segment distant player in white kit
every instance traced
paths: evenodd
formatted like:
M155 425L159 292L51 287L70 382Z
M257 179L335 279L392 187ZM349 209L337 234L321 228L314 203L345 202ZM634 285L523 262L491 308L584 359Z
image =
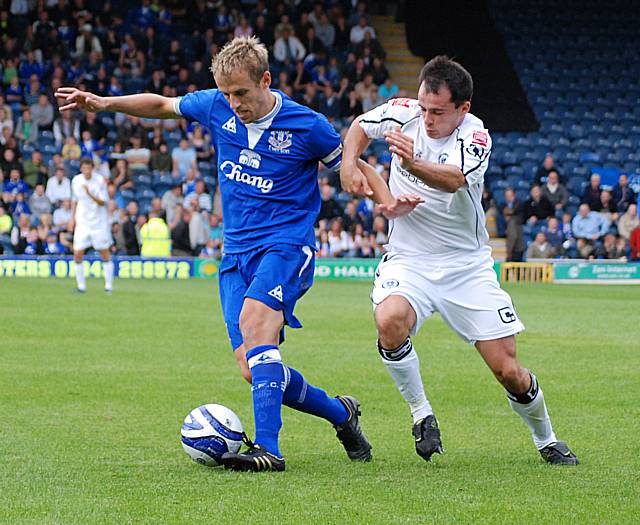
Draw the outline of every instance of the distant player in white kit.
M445 56L438 56L427 63L420 73L418 99L394 99L368 112L354 121L345 139L341 174L342 188L353 193L373 197L390 220L389 244L377 270L372 294L378 337L378 349L383 362L411 409L417 453L426 460L443 451L438 424L423 387L417 354L411 341L426 319L437 311L448 325L463 339L473 344L504 388L511 406L530 428L536 447L547 462L554 464L577 464L578 460L565 443L556 439L537 378L517 362L514 335L525 329L509 297L499 286L494 270L481 201L483 181L491 150L491 139L481 120L469 113L473 89L472 77L461 65ZM385 137L393 154L389 185L372 169L360 170L356 162L371 140Z
M74 230L73 245L77 291L86 292L86 280L84 272L83 260L86 249L92 247L100 253L103 261L103 269L105 281L105 292L111 293L113 280L114 268L109 249L112 244L112 239L107 209L108 199L107 183L101 175L92 173L93 169L93 161L88 158L82 158L80 166L81 173L75 176L72 182L73 219L75 226Z

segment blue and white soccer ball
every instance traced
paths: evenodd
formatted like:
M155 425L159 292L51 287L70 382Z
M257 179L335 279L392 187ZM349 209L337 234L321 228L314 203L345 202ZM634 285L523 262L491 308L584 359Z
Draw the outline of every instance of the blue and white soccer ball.
M191 411L184 420L181 430L181 440L184 450L194 461L207 466L215 466L220 465L220 457L227 452L237 453L242 444L243 427L239 418L233 411L226 407L218 404L205 404Z

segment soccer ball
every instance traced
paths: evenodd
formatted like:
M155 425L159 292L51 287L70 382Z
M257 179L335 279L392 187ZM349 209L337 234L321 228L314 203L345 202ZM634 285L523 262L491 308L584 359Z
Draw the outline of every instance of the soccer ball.
M233 411L226 407L218 404L206 404L194 409L186 416L181 429L181 440L184 450L194 461L207 466L216 466L221 464L220 459L223 454L227 452L237 453L242 444L243 427L239 418Z

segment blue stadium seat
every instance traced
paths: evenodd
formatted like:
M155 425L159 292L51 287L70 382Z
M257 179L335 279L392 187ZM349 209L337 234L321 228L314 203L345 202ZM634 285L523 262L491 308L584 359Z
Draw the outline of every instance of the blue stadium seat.
M136 199L134 191L130 189L124 189L120 191L120 194L127 205L129 201L136 200Z
M153 199L156 195L154 191L150 189L146 188L144 189L136 189L135 196L136 200L140 201L145 200L149 200Z

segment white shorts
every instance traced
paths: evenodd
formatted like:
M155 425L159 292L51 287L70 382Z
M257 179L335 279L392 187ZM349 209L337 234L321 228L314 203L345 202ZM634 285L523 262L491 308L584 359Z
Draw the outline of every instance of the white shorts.
M478 341L491 340L517 334L525 329L508 294L499 287L489 248L483 248L472 253L445 262L434 260L428 263L422 256L391 252L384 255L378 266L371 296L374 308L391 295L401 295L412 305L417 317L416 323L410 334L415 335L425 321L435 312L439 312L444 321L463 339L472 344Z
M108 227L92 228L84 227L80 225L76 225L74 232L73 243L73 251L81 251L91 247L98 251L108 249L112 244L112 236Z

